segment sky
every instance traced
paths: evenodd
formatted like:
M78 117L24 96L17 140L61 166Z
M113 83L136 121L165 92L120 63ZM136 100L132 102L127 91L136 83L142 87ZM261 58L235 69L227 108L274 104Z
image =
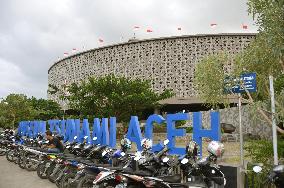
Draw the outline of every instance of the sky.
M48 70L50 66L56 62L59 58L63 58L65 52L71 54L73 48L77 48L77 52L106 45L114 44L126 41L133 36L134 30L134 26L139 26L139 30L135 31L137 38L141 39L185 35L223 33L241 33L246 32L253 33L257 32L257 27L254 23L251 15L248 15L247 10L246 0L40 0L0 0L0 98L5 97L11 93L22 93L30 97L34 96L38 98L47 98L47 90ZM248 25L248 30L243 30L242 24ZM214 29L209 26L213 23L218 24ZM146 29L154 31L147 34ZM99 42L99 39L103 39L103 43Z

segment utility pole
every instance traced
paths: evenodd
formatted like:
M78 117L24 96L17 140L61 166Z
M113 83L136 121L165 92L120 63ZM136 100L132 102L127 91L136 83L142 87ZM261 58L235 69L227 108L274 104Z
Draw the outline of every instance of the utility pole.
M271 103L272 119L272 126L273 140L273 144L274 160L274 165L278 165L278 160L277 143L277 134L276 129L275 112L275 104L274 91L273 80L273 76L269 76L270 88Z

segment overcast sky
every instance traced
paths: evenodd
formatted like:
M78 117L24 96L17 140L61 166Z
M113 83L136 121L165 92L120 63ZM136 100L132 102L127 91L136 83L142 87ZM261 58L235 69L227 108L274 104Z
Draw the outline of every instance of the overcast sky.
M217 33L256 32L257 28L253 23L252 17L248 15L247 10L246 0L0 0L0 98L6 96L11 93L22 93L31 96L46 98L47 92L47 73L48 69L59 57L62 58L65 51L71 53L73 48L77 48L80 52L85 45L85 49L95 48L100 45L97 39L101 38L105 41L103 45L118 43L122 36L124 41L133 36L133 26L139 26L140 28L136 33L137 38L151 38L178 35L196 34ZM248 29L244 31L241 27L242 23L248 25ZM213 30L210 26L211 23L219 24ZM151 33L146 33L147 28L154 31ZM181 31L176 30L181 26Z

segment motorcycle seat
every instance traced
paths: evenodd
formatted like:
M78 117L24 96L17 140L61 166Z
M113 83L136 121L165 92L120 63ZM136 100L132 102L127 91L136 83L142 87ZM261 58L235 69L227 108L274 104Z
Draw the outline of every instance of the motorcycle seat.
M111 164L97 164L97 166L101 167L110 168L111 168Z
M142 176L152 176L152 173L146 171L142 171L136 170L138 171L134 171L131 169L127 169L122 171L124 173L135 175Z
M199 161L196 163L200 166L205 166L209 164L209 161L205 160L207 161Z
M64 154L63 157L77 157L73 154Z
M92 161L84 159L85 160L79 160L79 163L82 163L89 166L94 166L95 165Z
M70 161L75 161L84 160L84 158L80 157L66 157L63 159Z
M184 183L171 183L170 186L173 187L177 187L182 188L182 187L186 188L191 187L206 188L208 186L204 183L199 183L191 182L188 182Z
M273 172L277 173L275 174L280 174L284 172L284 165L278 165L273 168Z
M112 170L121 170L123 168L121 167L110 167L107 169Z
M172 183L177 183L181 182L181 175L179 174L175 174L177 175L162 176L156 177L159 178L167 182Z

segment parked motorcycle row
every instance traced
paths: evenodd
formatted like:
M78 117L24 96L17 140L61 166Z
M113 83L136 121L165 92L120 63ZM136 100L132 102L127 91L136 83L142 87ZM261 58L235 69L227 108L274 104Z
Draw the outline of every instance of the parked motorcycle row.
M42 135L38 135L35 139L24 137L14 136L11 132L6 132L0 135L0 154L5 155L8 161L16 163L21 168L31 171L37 171L37 175L43 179L47 179L56 184L57 187L66 188L80 188L84 187L93 188L101 188L105 187L110 188L139 187L180 188L187 188L224 187L226 180L223 174L216 163L217 158L221 156L224 150L223 144L215 141L210 142L208 146L209 157L200 159L198 156L198 145L193 141L188 144L186 148L186 154L178 157L168 155L168 140L165 140L163 147L159 152L151 153L152 145L152 141L148 139L143 139L141 143L143 148L142 152L130 153L131 143L127 138L123 138L120 143L121 149L114 149L107 146L86 144L86 140L82 143L70 142L63 143L65 148L63 153L48 153L40 147L47 143ZM94 136L93 140L98 139Z

